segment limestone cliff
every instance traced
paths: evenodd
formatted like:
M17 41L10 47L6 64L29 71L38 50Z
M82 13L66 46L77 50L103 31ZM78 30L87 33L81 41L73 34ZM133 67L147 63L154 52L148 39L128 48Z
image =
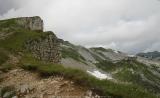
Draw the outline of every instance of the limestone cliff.
M60 45L59 40L53 32L49 31L50 32L43 32L46 33L45 37L41 37L35 40L36 39L30 40L29 39L26 43L26 48L32 52L35 57L41 60L46 61L52 62L55 63L59 63L61 58L60 51L59 52Z
M33 56L34 56L39 59L44 61L48 61L54 63L59 63L61 58L61 56L59 50L60 43L59 40L53 32L43 32L43 20L38 16L34 16L36 17L24 17L16 18L5 20L0 21L0 48L5 48L5 50L10 49L14 50L15 52L19 51L23 51L26 50L33 54Z
M43 20L38 16L34 16L36 17L25 17L17 18L16 20L17 24L21 26L26 29L39 31L43 31Z

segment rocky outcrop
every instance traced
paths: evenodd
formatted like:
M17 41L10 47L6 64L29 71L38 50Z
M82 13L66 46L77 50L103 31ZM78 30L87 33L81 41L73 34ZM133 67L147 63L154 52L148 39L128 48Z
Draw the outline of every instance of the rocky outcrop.
M16 18L16 23L23 28L31 30L39 31L43 31L43 20L38 16L34 16L36 17L26 17Z
M45 32L44 31L45 35L44 37L41 37L37 39L32 39L27 41L25 47L26 45L26 48L32 52L35 57L41 60L46 61L52 62L55 63L59 63L61 59L60 50L59 52L60 45L59 40L53 32L49 31L50 32Z
M59 50L60 41L53 32L43 32L43 20L38 16L34 16L36 17L24 17L8 19L9 20L4 20L0 21L0 40L3 40L7 42L7 40L10 39L12 40L14 37L18 37L14 39L18 39L22 37L26 36L26 38L22 38L25 40L18 41L16 42L15 40L16 45L18 43L25 43L19 47L21 47L21 51L28 50L37 58L44 61L47 61L55 63L59 63L61 58L61 56ZM8 39L6 39L7 37ZM35 32L32 32L33 31Z
M67 98L76 98L74 97L81 98L100 98L100 97L90 90L87 89L75 84L73 81L65 79L64 77L58 76L54 76L46 78L40 78L38 74L23 70L24 69L14 69L16 70L12 70L6 73L1 74L0 76L3 76L4 80L0 82L0 98Z

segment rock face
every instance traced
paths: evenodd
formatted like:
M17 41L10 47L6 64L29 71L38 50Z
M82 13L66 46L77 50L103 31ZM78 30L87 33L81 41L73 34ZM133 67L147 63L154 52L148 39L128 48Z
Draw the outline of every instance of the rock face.
M23 28L36 31L41 31L41 33L43 33L42 37L40 37L37 39L32 39L27 41L25 47L26 45L26 48L32 52L35 57L41 60L46 61L47 61L55 63L59 63L61 58L59 50L59 44L60 46L59 40L54 33L50 31L48 32L43 32L43 20L38 16L34 16L36 17L26 17L18 18L16 19L16 23ZM43 36L44 35L46 36Z
M55 63L59 63L61 59L61 56L59 51L60 45L59 40L53 32L49 31L50 32L41 32L46 36L39 37L38 39L28 40L26 43L26 48L32 52L35 57L41 60L46 61L52 62ZM17 19L17 23L27 29L37 31L43 31L43 21L40 17L36 16L37 17L27 17L19 18Z
M25 17L17 18L16 21L18 25L23 26L21 27L27 29L32 30L39 31L43 31L43 20L38 16L34 16L36 17Z
M61 55L59 50L60 46L59 40L54 33L49 31L50 32L43 32L46 33L45 37L42 37L35 40L36 39L32 40L28 40L26 43L26 48L32 52L35 57L41 60L46 61L52 62L55 63L59 63L61 59Z
M61 58L60 51L59 52L60 41L53 32L43 32L43 20L38 16L34 16L36 17L24 17L16 18L5 20L0 21L0 40L4 40L7 38L11 38L11 39L15 37L15 35L18 35L21 39L21 37L26 36L25 40L19 41L16 43L15 41L16 45L18 43L25 43L21 46L20 46L22 49L22 51L27 49L30 52L37 58L44 61L47 61L55 63L59 63ZM20 33L20 34L16 32L19 31ZM24 35L22 34L24 33ZM24 29L24 32L23 31ZM32 32L33 31L35 32Z

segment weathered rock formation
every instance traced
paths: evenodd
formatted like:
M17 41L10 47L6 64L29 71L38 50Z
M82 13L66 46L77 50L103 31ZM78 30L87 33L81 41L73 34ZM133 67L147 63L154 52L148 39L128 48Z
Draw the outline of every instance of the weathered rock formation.
M35 38L37 39L32 39L32 38L26 42L26 45L25 45L27 49L31 51L35 57L41 60L46 61L52 62L55 63L59 63L61 58L59 50L59 46L60 46L59 40L53 32L49 31L50 32L39 32L42 33L42 36L40 37ZM36 16L37 17L26 17L18 18L16 19L16 23L20 26L24 27L23 28L35 31L43 31L43 21L40 17Z
M34 16L36 17L26 17L16 18L16 22L19 26L23 26L21 27L27 29L32 30L39 31L43 31L43 20L38 16Z
M61 59L61 55L59 50L60 46L59 40L53 32L43 32L47 34L46 35L44 38L42 37L35 40L36 39L30 40L29 39L26 43L26 48L32 52L35 57L41 60L46 61L52 62L55 63L59 63Z
M22 45L26 48L22 48L22 51L27 49L28 50L37 58L44 61L48 61L54 63L59 63L61 58L61 56L59 50L60 42L59 40L54 33L49 31L50 32L43 32L43 20L38 16L34 16L36 17L24 17L16 18L5 20L0 21L0 40L6 40L4 39L10 36L11 36L15 37L14 34L18 34L17 31L20 32L19 37L26 35L26 39L21 41L25 41L20 43L24 43L24 45ZM32 36L32 33L33 33L34 36ZM28 36L27 34L26 32L28 32ZM21 34L25 33L24 34L24 35ZM24 33L23 31L24 29ZM31 31L35 31L33 32ZM13 37L9 37L11 38ZM18 41L17 43L19 43Z

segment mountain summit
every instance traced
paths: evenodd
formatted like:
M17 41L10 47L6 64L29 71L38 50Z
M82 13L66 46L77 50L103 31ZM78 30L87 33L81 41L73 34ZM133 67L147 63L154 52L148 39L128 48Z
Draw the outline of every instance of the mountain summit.
M9 51L16 52L28 51L32 53L34 57L38 58L38 59L52 62L56 63L60 62L60 58L59 47L60 45L59 40L54 33L50 31L46 32L43 32L43 21L40 17L36 16L34 17L26 17L16 18L5 20L0 21L0 39L2 39L0 42L0 46L2 49L3 47L5 51Z
M43 20L38 16L34 16L36 17L25 17L17 18L16 21L18 25L24 27L26 29L39 31L43 31Z
M5 28L5 29L9 28L8 29L14 28L12 27L18 28L18 27L22 29L22 28L30 30L41 31L43 31L43 20L38 16L34 16L36 17L24 17L16 18L5 20L1 20L0 26L2 30L3 29Z

